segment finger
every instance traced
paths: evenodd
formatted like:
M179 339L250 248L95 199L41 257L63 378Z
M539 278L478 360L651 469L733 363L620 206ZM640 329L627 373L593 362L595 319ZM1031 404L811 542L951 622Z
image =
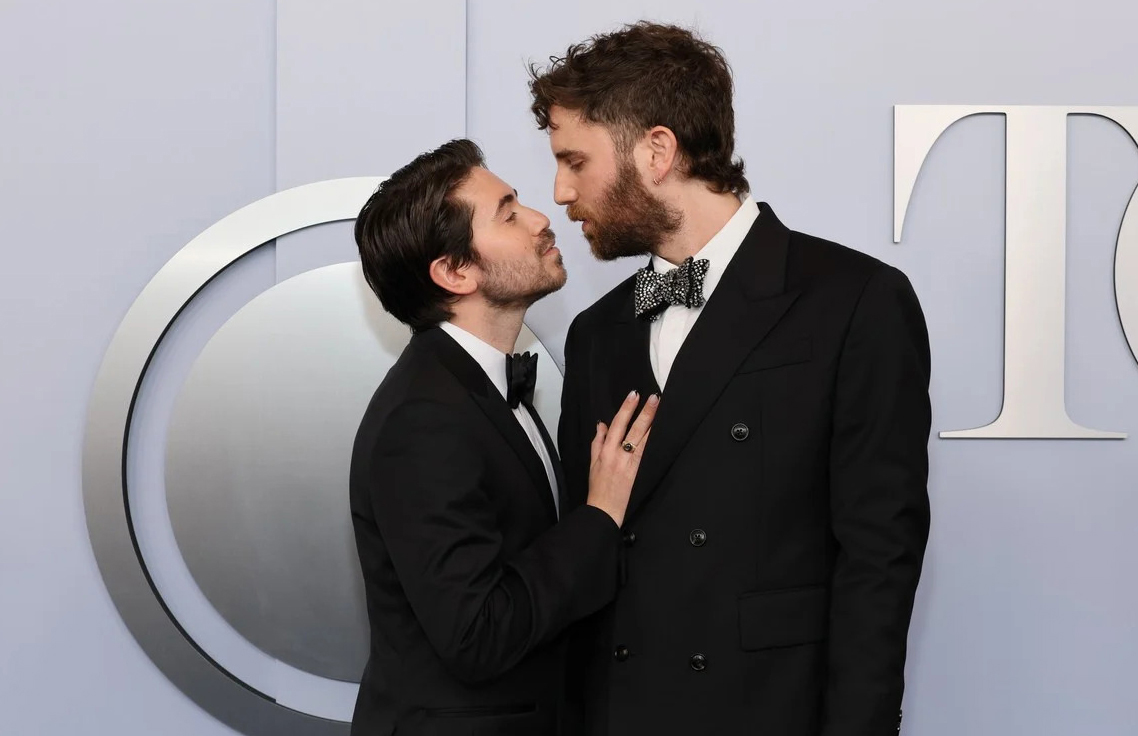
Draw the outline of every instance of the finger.
M654 394L648 398L648 400L625 437L626 441L638 446L642 443L648 432L651 426L657 411L660 399L658 395Z
M628 426L639 402L639 394L634 390L628 394L611 423L605 445L615 450L622 444L627 433Z
M591 458L592 462L596 462L599 457L604 445L605 438L607 433L607 428L603 422L598 422L596 433L591 444Z

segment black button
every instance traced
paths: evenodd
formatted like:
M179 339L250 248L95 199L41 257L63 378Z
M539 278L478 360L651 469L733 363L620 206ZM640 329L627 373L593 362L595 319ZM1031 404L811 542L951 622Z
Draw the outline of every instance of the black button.
M626 646L620 645L615 648L614 653L614 658L619 662L624 662L630 657L630 651Z
M701 547L707 542L707 533L701 529L693 529L689 535L689 540L692 545L696 547Z
M740 442L746 440L749 436L749 428L744 423L736 423L731 429L731 435L733 439Z
M699 672L705 670L707 665L707 660L705 655L697 653L691 656L690 661L690 667L695 671Z
M636 536L635 532L629 531L623 535L623 541L624 545L630 547L635 544L636 540Z

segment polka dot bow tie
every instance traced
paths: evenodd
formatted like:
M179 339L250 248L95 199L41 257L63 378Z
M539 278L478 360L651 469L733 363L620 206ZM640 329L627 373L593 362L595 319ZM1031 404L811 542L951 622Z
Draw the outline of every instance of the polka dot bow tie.
M704 304L703 283L709 267L709 261L705 259L697 260L690 256L676 268L662 273L655 272L650 266L637 270L634 295L635 313L637 317L642 317L651 322L656 320L669 305L680 305L690 308L700 307Z

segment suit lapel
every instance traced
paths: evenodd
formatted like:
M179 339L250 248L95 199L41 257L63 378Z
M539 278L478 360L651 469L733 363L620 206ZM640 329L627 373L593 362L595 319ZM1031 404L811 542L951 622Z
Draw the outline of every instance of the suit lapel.
M566 508L566 484L563 472L563 468L556 448L549 434L536 409L530 404L525 405L539 431L551 462L558 488L557 490L558 506L563 513Z
M513 450L529 474L551 518L556 522L556 511L548 478L543 464L528 436L497 389L490 381L480 365L456 342L440 328L434 328L417 334L414 339L420 341L437 354L441 361L469 392L472 398Z
M776 218L767 204L760 204L760 215L744 240L679 351L673 365L634 486L627 514L631 516L665 477L673 463L747 355L761 342L796 300L798 291L785 292L786 264L789 232ZM643 352L646 361L648 348L645 340Z
M634 292L630 291L625 303L621 306L618 319L610 331L607 355L612 356L613 364L611 370L612 380L609 385L611 403L615 411L625 399L631 390L639 391L643 400L660 390L651 367L649 351L650 339L650 323L646 320L634 318ZM610 425L613 416L604 416L596 419Z

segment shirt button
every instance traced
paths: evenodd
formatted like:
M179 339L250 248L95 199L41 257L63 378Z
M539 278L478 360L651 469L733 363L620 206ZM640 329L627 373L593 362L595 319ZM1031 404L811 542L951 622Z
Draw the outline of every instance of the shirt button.
M636 536L635 532L630 531L623 534L623 542L625 546L630 547L634 545L636 541Z
M689 535L689 540L692 546L701 547L707 542L707 533L701 529L693 529Z
M619 662L624 662L630 657L630 651L626 646L620 645L615 648L614 653L614 659Z
M740 442L746 440L749 436L749 430L748 426L742 423L736 423L731 429L731 435L733 439Z
M704 654L697 653L691 656L689 663L692 670L699 672L704 671L707 665L707 660Z

